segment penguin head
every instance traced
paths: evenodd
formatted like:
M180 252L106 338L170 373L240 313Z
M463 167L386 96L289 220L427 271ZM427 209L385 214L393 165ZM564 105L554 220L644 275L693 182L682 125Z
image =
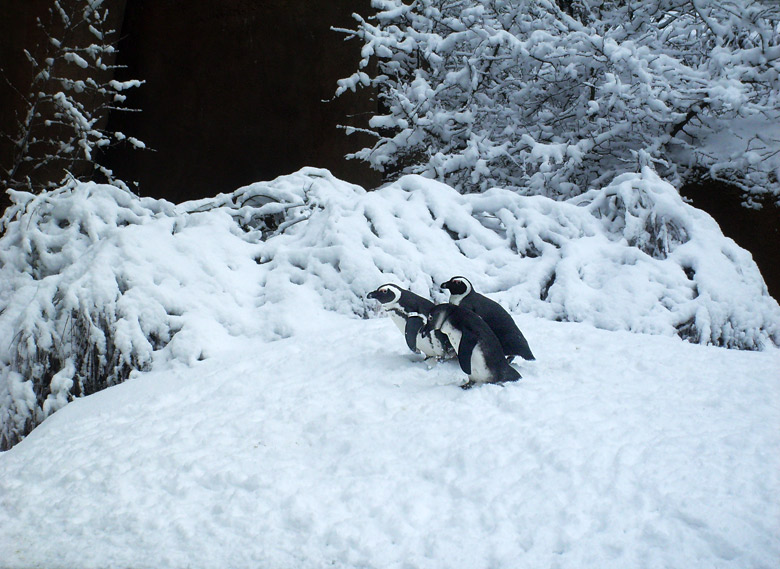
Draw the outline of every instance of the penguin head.
M377 289L367 294L368 299L369 298L378 300L385 308L395 306L401 298L402 290L400 287L394 284L386 284L381 286Z
M435 330L439 330L455 308L452 304L440 304L435 306L431 310L426 323L419 333L426 338Z
M467 295L472 292L473 288L469 280L461 276L456 276L441 285L441 289L446 289L450 291L450 302L457 305Z

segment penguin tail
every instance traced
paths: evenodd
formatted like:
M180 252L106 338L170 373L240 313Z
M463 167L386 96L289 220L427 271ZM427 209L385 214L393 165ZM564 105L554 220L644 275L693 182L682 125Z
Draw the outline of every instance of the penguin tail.
M513 355L520 355L523 359L531 361L536 360L525 337L521 333L513 339L508 351Z
M526 343L521 349L518 354L524 359L528 361L533 361L536 359L532 352L531 352L530 348Z
M502 383L509 382L513 382L518 380L522 378L521 374L513 367L509 365L507 365L505 370L503 374Z
M519 350L519 354L509 354L505 355L506 363L511 364L514 359L517 355L528 361L535 361L535 356L528 350Z

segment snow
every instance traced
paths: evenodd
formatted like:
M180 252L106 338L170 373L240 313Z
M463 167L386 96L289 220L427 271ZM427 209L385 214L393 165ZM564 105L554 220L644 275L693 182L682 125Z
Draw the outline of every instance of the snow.
M356 28L336 30L363 43L357 72L340 83L336 94L368 86L383 101L381 115L368 116L348 126L348 132L360 131L374 136L372 143L348 157L361 159L382 172L424 175L448 183L463 193L482 192L496 185L524 194L566 199L596 187L617 174L634 172L638 162L651 163L678 188L703 172L743 188L745 204L755 207L778 199L778 138L765 131L763 124L780 124L777 95L780 91L778 12L761 0L676 2L673 9L659 10L655 3L584 2L581 8L562 10L557 2L500 2L477 0L465 2L374 0L375 17L355 16ZM465 113L470 117L465 126L457 118Z
M461 195L448 186L415 175L373 192L338 180L326 171L308 168L294 174L181 206L137 197L119 188L81 183L37 196L15 191L0 252L0 280L8 284L0 290L0 335L12 339L0 347L0 448L7 448L69 399L124 381L132 369L146 370L171 359L194 363L238 336L260 337L268 341L295 335L294 303L302 302L348 315L369 316L374 311L365 294L388 280L436 301L446 300L438 285L455 275L467 276L480 292L492 294L510 310L549 320L587 322L599 328L679 336L698 343L753 350L780 344L780 307L769 294L751 255L723 236L713 218L684 203L674 189L646 167L641 173L621 175L605 187L563 202L494 188L482 194Z
M698 138L710 157L709 166L710 174L717 180L727 175L735 163L743 168L748 183L753 179L758 180L760 175L758 170L762 169L773 172L775 177L780 176L780 153L777 149L780 138L780 109L773 114L757 117L737 117L727 121L709 121L706 125L710 132L692 125L689 129L691 135ZM757 184L752 197L747 200L747 204L755 207L763 201L769 204L779 201L775 195L773 200L770 185ZM687 160L696 159L692 155L682 152L680 158Z
M68 404L0 458L0 553L3 567L161 568L260 567L506 568L527 567L704 567L771 568L780 557L777 529L780 518L780 395L778 350L744 352L692 345L674 338L597 330L587 324L550 322L519 314L516 319L531 341L539 361L520 365L524 377L519 383L461 391L457 386L465 378L454 361L429 368L408 350L389 318L357 319L303 304L289 316L299 318L295 336L270 342L239 336L203 361L136 374L125 383Z
M308 168L294 174L179 206L130 194L112 186L77 184L37 196L14 191L0 246L0 417L4 442L17 445L0 455L0 568L157 568L264 567L500 568L535 567L775 567L780 557L780 455L779 308L749 255L724 236L711 218L689 206L649 169L619 177L605 187L562 202L500 190L465 196L438 182L412 175L371 193L336 179L326 171ZM515 363L524 378L515 384L459 390L466 378L454 361L431 365L409 351L402 335L364 294L388 281L440 302L447 299L437 285L458 273L512 312L538 360Z
M63 57L66 61L74 63L81 68L86 69L89 65L89 63L81 57L75 52L66 52Z

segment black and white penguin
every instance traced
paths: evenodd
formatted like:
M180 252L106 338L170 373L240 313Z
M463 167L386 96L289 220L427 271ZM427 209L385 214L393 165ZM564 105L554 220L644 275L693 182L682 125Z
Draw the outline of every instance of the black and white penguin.
M393 284L386 284L367 294L368 298L378 300L402 333L404 334L407 345L413 352L418 353L422 352L428 358L444 359L454 357L455 353L446 336L442 333L434 334L423 337L420 332L426 323L431 310L434 306L433 302L410 291Z
M468 309L452 304L439 304L432 309L428 320L421 334L426 335L438 330L445 334L456 351L461 369L468 375L470 381L461 387L467 389L477 384L510 382L520 379L521 375L506 360L499 340L483 319Z
M441 287L450 291L450 303L469 309L481 317L488 325L499 339L505 356L511 361L516 354L527 360L536 360L527 341L509 313L496 302L476 292L468 279L457 275L441 285Z

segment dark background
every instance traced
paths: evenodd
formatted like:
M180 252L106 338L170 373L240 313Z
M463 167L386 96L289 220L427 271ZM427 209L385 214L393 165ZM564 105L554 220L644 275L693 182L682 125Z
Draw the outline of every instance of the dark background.
M348 136L336 126L349 123L349 115L372 112L375 108L368 91L333 99L337 80L355 72L360 48L358 41L345 42L346 35L332 31L330 27L354 27L352 12L368 13L370 0L331 0L324 2L292 0L207 0L194 3L189 0L127 0L117 62L127 67L118 77L144 79L146 84L129 92L128 104L143 112L114 114L109 125L143 141L156 152L117 152L109 157L109 165L121 179L138 181L142 192L178 201L232 191L240 186L294 172L304 166L324 167L340 178L369 187L379 184L379 175L360 162L344 160L344 154L362 148L368 141L357 136Z
M337 124L361 124L360 116L376 112L376 103L368 90L347 94L332 102L337 80L355 72L361 47L358 41L345 42L346 35L332 31L331 27L354 27L352 13L370 14L370 0L199 0L108 0L105 4L121 34L117 64L123 65L116 78L145 80L145 85L128 91L128 105L142 112L111 114L108 128L142 140L152 151L119 148L107 154L107 164L122 180L139 182L138 193L178 202L227 192L256 181L269 180L307 166L328 168L337 177L372 189L381 183L380 175L361 162L344 160L344 155L372 143L365 135L346 136ZM780 264L778 255L780 212L769 203L760 211L742 208L738 189L705 181L685 187L680 191L717 220L724 232L753 254L774 297L780 299ZM0 0L0 66L6 76L18 86L29 80L29 68L21 49L37 43L36 17L45 15L52 0ZM15 94L0 80L0 130L12 131Z
M294 0L109 0L105 4L120 36L116 78L145 80L143 86L127 90L127 106L141 111L111 113L108 128L142 140L151 151L139 151L125 145L109 151L103 160L119 179L138 182L139 193L178 202L232 191L243 185L288 174L306 166L328 168L339 178L373 188L380 183L380 175L361 162L344 160L344 155L370 143L365 134L347 136L338 124L359 124L349 116L375 112L375 104L371 92L348 93L333 101L338 80L356 71L361 46L358 41L345 42L346 34L331 31L331 27L354 27L353 13L369 14L371 0L330 0L323 2ZM21 50L40 41L35 18L44 18L53 0L0 0L0 66L14 85L29 85L30 68ZM13 131L13 108L19 99L0 81L0 129Z

